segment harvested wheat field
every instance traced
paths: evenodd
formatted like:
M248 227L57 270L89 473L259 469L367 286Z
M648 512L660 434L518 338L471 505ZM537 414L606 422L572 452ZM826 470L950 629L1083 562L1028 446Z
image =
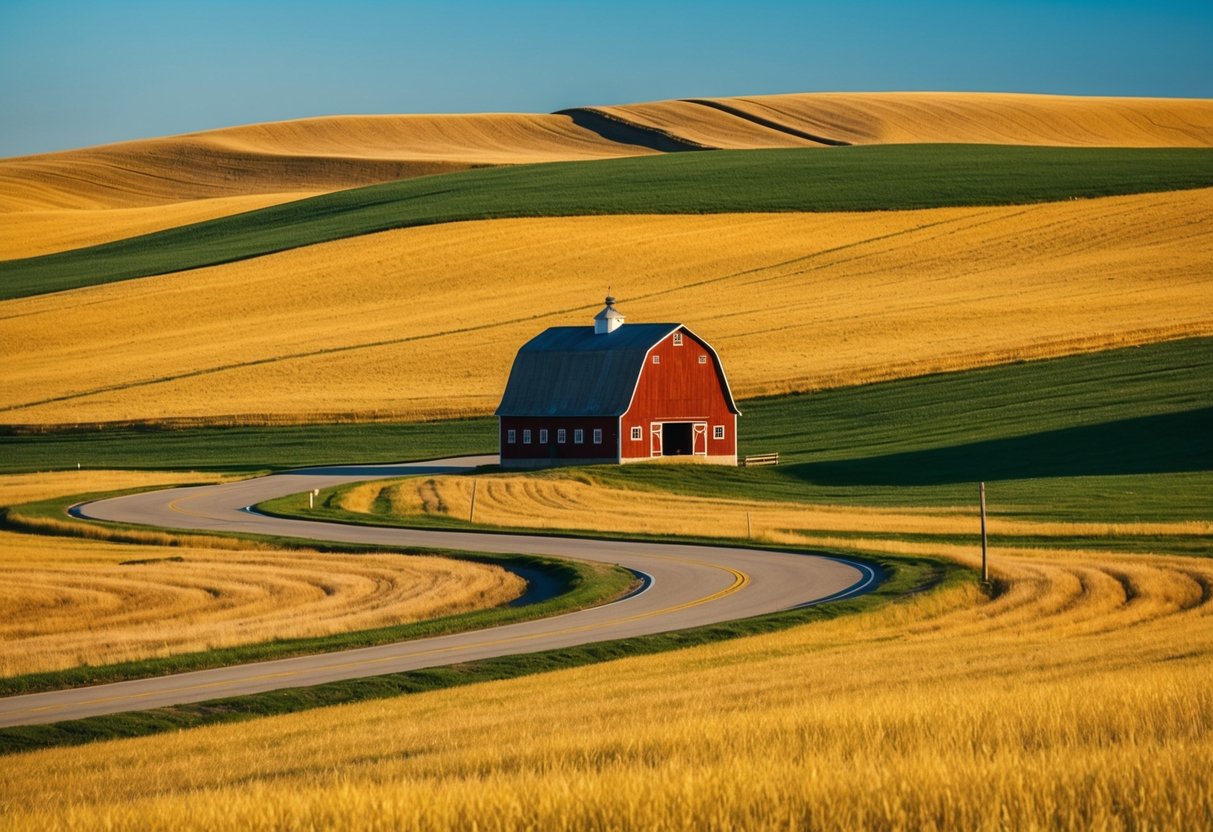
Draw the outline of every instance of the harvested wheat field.
M0 212L76 209L128 208L221 197L327 191L484 165L600 158L652 153L645 148L612 142L574 124L568 115L446 115L440 116L346 116L269 123L0 160Z
M0 535L0 676L126 661L292 637L324 635L404 623L504 604L522 593L523 580L497 567L426 556L329 554L254 547L229 540L186 537L177 545L143 545L2 531ZM118 472L66 472L0 477L0 504L12 504L72 493L215 479L213 475ZM172 537L152 532L168 542Z
M983 93L899 92L895 93L805 93L651 103L597 108L618 118L660 130L695 143L717 147L810 146L824 142L855 144L919 143L956 143L1120 147L1213 147L1213 101L1200 99L1132 98Z
M335 506L355 513L378 513L381 509L394 518L432 518L465 519L470 515L473 482L477 484L475 514L478 525L560 530L592 528L608 516L631 533L759 539L779 543L800 542L807 534L818 540L821 533L836 532L901 535L970 535L975 527L972 507L880 509L851 506L713 498L604 486L583 475L540 477L516 475L492 475L474 479L453 476L370 482L341 491ZM1045 522L993 516L989 521L990 535L1043 537L1087 537L1095 541L1102 537L1181 535L1213 535L1213 521L1106 523Z
M588 323L609 285L632 321L683 321L722 352L735 393L741 397L808 390L1213 332L1213 189L1022 206L840 214L625 216L487 221L402 230L353 238L206 269L0 303L0 347L11 361L0 384L0 422L67 423L180 417L309 420L335 414L408 419L492 412L517 347L547 325Z
M96 209L67 209L12 212L4 215L4 221L0 225L0 260L29 257L103 243L160 230L253 210L314 195L303 193L259 194L187 201L147 207Z
M25 754L0 760L0 806L11 829L82 829L142 826L190 829L269 829L340 825L371 829L505 828L826 829L885 828L1200 828L1213 810L1213 692L1207 684L1213 648L1210 595L1213 568L1206 559L1103 555L1002 556L997 569L1006 591L987 601L970 583L920 595L873 612L714 645L524 678L155 737Z

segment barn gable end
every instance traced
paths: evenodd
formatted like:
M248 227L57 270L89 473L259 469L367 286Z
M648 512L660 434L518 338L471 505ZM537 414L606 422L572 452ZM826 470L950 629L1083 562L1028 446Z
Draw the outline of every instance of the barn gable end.
M614 298L608 297L606 308L596 316L593 327L553 327L532 338L518 352L499 407L501 460L504 467L545 467L553 465L626 462L653 459L736 464L736 407L718 355L705 340L678 323L623 324L623 316L614 309Z

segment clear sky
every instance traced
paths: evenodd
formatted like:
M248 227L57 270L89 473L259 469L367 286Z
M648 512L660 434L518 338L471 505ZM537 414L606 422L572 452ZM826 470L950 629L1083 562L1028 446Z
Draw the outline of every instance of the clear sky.
M0 0L0 157L263 121L339 113L546 112L577 105L620 103L668 98L814 91L968 90L1213 98L1213 1L1023 0L1016 2L659 2L531 2L229 1Z

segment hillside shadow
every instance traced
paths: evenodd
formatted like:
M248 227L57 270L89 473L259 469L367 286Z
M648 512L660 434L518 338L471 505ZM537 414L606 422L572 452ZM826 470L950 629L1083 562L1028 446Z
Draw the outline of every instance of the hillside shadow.
M793 464L783 469L781 473L819 485L938 485L989 480L1133 474L1174 473L1213 470L1213 407L1042 432L1025 436L983 441L940 448L849 460Z
M569 116L577 126L595 133L610 142L638 146L665 153L693 151L699 151L709 149L680 139L674 136L655 129L643 127L610 117L590 109L580 108L573 108L558 111L554 114Z

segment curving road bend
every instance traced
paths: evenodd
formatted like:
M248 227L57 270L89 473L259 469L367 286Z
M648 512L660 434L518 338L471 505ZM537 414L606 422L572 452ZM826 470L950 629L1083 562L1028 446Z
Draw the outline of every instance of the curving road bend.
M868 566L828 557L711 546L358 526L269 517L248 511L252 505L279 496L351 482L398 476L460 473L498 460L486 455L420 463L302 469L229 484L162 490L98 501L76 508L83 517L185 530L257 533L347 543L363 543L413 549L431 548L527 554L616 563L648 577L646 589L616 602L559 616L450 635L83 688L0 698L0 726L45 723L296 687L677 630L762 614L862 593L876 586L877 576Z

